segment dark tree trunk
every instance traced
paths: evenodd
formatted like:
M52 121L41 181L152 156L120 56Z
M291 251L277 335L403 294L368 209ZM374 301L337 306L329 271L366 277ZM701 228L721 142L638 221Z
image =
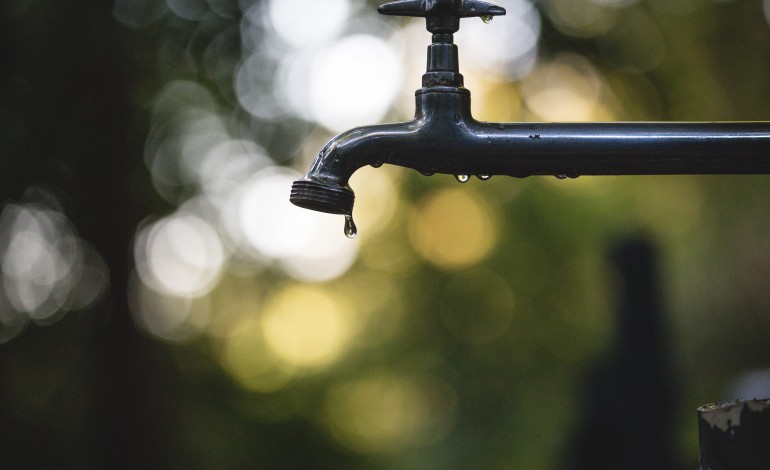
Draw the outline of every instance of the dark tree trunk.
M17 440L3 444L3 461L22 462L32 468L54 460L59 468L133 468L164 467L161 450L165 444L155 437L160 419L154 404L163 398L152 387L155 360L149 360L147 352L153 345L138 334L130 319L127 298L127 286L131 265L131 238L145 209L137 205L130 184L142 170L141 144L130 138L131 109L130 94L131 74L119 45L117 25L111 18L112 2L77 0L69 2L31 2L16 18L0 18L0 108L7 107L12 118L0 123L13 126L0 129L7 140L1 143L0 202L18 200L28 187L41 184L63 194L66 216L73 222L79 235L94 246L110 268L110 291L89 315L89 327L78 330L74 342L63 325L31 328L0 350L0 377L11 362L35 349L48 365L56 363L65 344L75 344L80 359L74 368L82 377L83 411L76 419L84 424L68 436L54 436L38 423L8 420L2 408L16 406L0 399L1 433ZM50 423L61 419L70 403L57 401L54 412L42 418ZM82 313L71 313L60 323L77 324ZM77 442L77 447L59 445L56 441Z

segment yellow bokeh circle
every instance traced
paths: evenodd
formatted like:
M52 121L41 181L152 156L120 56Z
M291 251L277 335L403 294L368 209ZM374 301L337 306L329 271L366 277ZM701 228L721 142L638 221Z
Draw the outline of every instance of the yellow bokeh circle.
M269 300L263 312L261 324L267 346L278 359L290 365L300 367L320 367L329 365L339 357L346 348L356 328L350 309L342 300L320 287L305 285L294 285L279 292Z
M491 252L497 241L498 226L495 211L468 187L441 189L428 194L420 201L410 217L409 230L410 240L417 253L427 261L438 267L451 270L471 266L482 260Z

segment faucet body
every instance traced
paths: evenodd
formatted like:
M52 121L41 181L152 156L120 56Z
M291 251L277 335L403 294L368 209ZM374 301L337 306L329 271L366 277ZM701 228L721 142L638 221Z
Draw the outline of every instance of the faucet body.
M527 177L533 175L553 175L560 178L596 175L727 174L770 174L770 122L708 123L656 122L583 123L494 123L477 121L471 116L469 91L464 86L457 64L457 48L452 42L452 31L440 26L433 36L433 43L428 49L428 70L423 77L423 88L416 91L415 119L407 122L354 128L335 137L322 149L305 176L293 184L291 201L298 206L320 211L348 215L352 213L354 195L348 183L350 176L362 166L389 164L410 168L427 175L438 173L463 175ZM447 8L458 1L432 0L436 7ZM482 9L486 3L465 1L474 4L473 12ZM403 0L395 6L421 3ZM505 14L497 10L488 9L493 14Z

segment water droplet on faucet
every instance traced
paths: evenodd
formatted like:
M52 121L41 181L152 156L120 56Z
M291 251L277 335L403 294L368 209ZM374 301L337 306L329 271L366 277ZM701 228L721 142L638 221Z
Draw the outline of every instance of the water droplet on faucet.
M493 20L493 16L489 15L483 15L485 16L481 16L481 20L486 24L488 24Z
M374 168L380 168L383 164L384 163L379 161L375 161L371 163L370 162L370 166Z
M483 180L481 181L486 181L490 179L491 177L491 175L481 174L480 175L476 175L478 179Z
M463 183L465 183L469 181L470 177L471 176L463 174L454 175L458 182Z
M345 221L344 232L347 238L351 239L356 237L357 233L357 228L353 220L352 215L348 214L345 217Z
M555 178L562 180L567 178L569 177L565 174L558 174L553 176L557 177Z

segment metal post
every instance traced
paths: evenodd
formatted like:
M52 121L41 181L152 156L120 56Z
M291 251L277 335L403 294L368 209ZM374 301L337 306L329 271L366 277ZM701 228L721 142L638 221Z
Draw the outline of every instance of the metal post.
M701 470L767 470L770 466L770 399L762 400L756 400L728 402L705 405L698 408L701 453L700 464Z

